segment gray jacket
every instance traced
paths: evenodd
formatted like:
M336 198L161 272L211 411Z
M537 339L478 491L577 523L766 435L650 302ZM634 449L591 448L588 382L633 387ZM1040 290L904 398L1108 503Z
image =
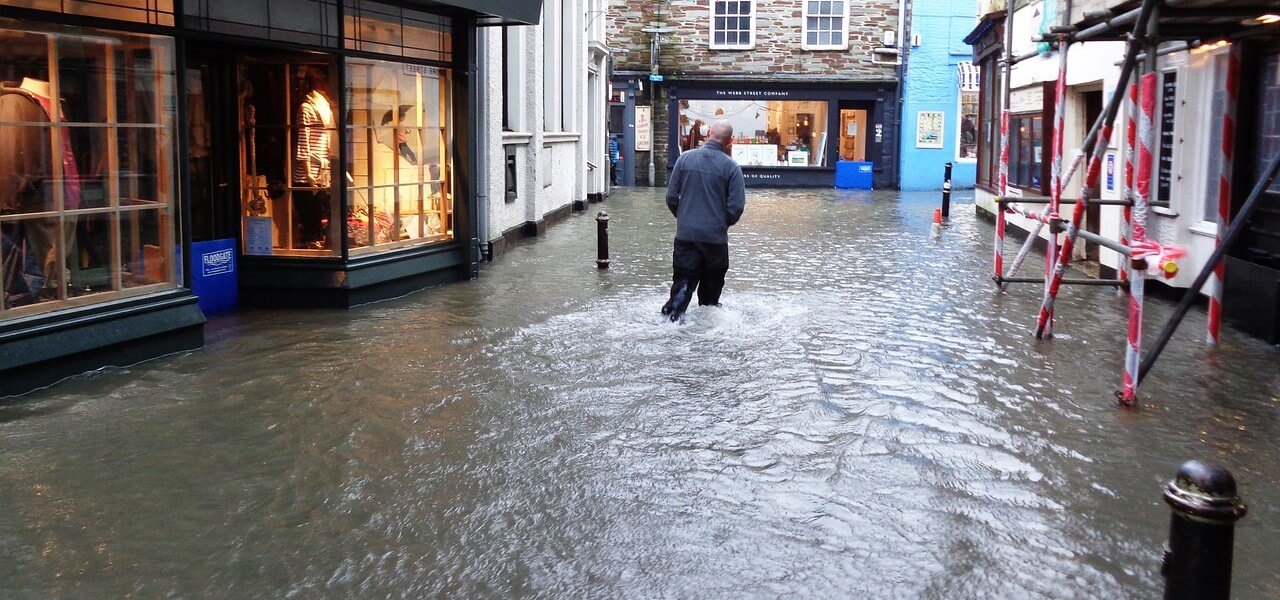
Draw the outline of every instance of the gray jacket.
M745 207L745 186L742 171L736 162L725 153L722 144L708 140L699 148L684 152L677 160L668 180L667 205L677 220L676 239L683 241L728 244L727 229L739 221Z

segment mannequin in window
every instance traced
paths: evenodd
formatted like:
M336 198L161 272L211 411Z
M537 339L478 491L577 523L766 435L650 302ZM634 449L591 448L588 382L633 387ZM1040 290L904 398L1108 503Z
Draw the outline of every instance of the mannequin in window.
M31 213L57 210L53 187L55 172L51 164L52 128L47 126L0 127L0 175L0 213ZM24 265L22 278L5 277L5 291L17 303L27 303L55 298L58 278L66 274L60 271L57 260L58 218L24 221L5 230L7 253L21 253L4 257L6 266L12 268L11 263ZM55 104L49 82L25 77L20 83L0 82L0 123L50 123ZM62 162L63 207L67 210L79 209L81 199L80 174L69 137L63 133L59 155ZM72 217L66 222L64 242L66 257L74 256L75 222Z
M330 217L332 176L332 136L334 124L334 109L329 97L329 83L322 69L305 67L300 70L302 99L298 108L295 122L298 126L295 143L293 178L294 187L308 189L295 191L293 204L295 223L294 248L329 248L326 230Z

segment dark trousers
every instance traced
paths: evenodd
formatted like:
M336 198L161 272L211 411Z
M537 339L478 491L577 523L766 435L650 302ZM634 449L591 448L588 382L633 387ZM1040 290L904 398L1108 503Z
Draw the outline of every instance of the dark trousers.
M299 191L293 192L294 226L294 248L311 248L318 247L329 248L327 224L331 216L331 191L323 189L311 192Z
M718 305L729 264L727 244L719 244L685 241L677 239L674 243L673 260L673 281L670 298L662 312L676 318L686 311L696 290L699 305Z

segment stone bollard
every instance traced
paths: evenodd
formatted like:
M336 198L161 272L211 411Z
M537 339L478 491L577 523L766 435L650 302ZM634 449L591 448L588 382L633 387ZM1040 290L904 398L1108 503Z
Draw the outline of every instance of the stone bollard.
M943 219L949 219L951 195L952 188L951 181L952 177L953 163L947 161L944 168L944 180L942 190L942 202L941 211Z
M598 251L597 264L597 269L608 269L610 261L609 256L609 242L608 233L609 217L606 212L600 211L596 219L597 223L598 242L597 247Z
M1166 485L1163 498L1172 508L1169 539L1161 571L1166 583L1164 598L1168 600L1229 600L1230 591L1234 530L1235 522L1246 514L1248 508L1238 496L1234 476L1225 468L1193 460L1182 465L1175 479Z

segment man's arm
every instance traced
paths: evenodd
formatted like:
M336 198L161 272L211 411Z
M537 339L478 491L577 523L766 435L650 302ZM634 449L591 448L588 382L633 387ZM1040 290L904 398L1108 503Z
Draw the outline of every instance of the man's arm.
M727 225L731 226L737 223L743 214L745 207L745 181L740 167L734 164L729 180L727 194L727 203L728 221Z
M666 198L667 205L673 216L678 216L678 209L683 191L683 170L682 166L683 156L678 158L668 179L667 195Z

